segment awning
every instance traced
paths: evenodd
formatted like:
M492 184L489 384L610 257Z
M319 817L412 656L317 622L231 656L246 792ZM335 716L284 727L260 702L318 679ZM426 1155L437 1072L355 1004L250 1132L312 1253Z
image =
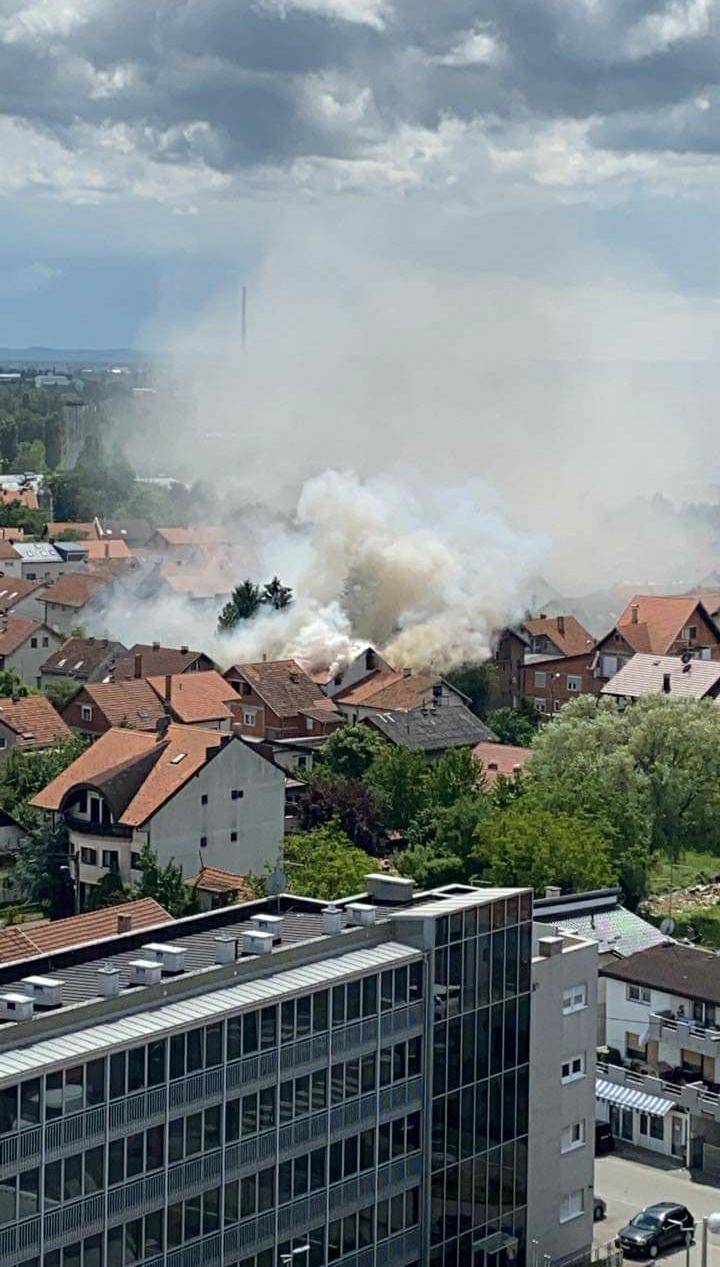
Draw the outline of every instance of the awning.
M624 1107L640 1110L656 1116L665 1116L675 1105L675 1101L643 1092L633 1087L615 1083L602 1079L596 1079L596 1098L620 1105Z

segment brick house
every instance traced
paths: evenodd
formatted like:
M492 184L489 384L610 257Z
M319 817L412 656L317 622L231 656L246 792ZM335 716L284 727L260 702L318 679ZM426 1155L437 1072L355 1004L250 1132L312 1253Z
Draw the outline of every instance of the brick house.
M679 656L688 650L694 658L720 660L720 630L701 598L696 595L634 595L611 631L597 642L594 672L600 684L607 681L627 663L636 652L653 654L659 656L672 655Z
M590 651L580 655L544 658L535 658L523 668L523 693L539 713L550 716L560 711L563 705L580 694L599 694L601 684L593 674L594 652Z
M133 678L173 675L212 670L216 667L214 661L203 652L189 649L187 645L176 648L162 646L158 641L151 644L134 644L123 658L119 659L113 671L113 679L117 682Z
M507 626L495 635L494 663L496 671L492 689L492 701L495 708L517 708L523 691L523 668L525 655L530 645L529 637L519 628Z
M322 689L301 667L294 659L233 665L225 674L226 679L238 693L242 705L236 726L244 735L271 740L328 734L343 722L332 700L323 695Z
M155 731L159 720L167 715L164 704L149 682L144 679L133 679L119 683L109 682L86 683L62 711L63 719L75 732L87 738L96 739L115 726L138 731Z

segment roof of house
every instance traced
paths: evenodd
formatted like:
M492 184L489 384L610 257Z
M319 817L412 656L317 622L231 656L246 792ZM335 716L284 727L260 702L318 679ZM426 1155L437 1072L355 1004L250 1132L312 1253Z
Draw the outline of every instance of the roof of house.
M142 731L154 731L158 720L165 715L165 709L155 690L144 678L135 678L116 682L108 682L86 683L83 689L92 702L112 726L123 726ZM76 696L66 708L74 710L80 697Z
M45 541L38 542L20 542L15 544L14 550L24 563L62 563L62 558L52 543Z
M607 963L601 970L602 975L612 978L642 985L675 995L716 1003L720 1003L720 956L697 947L666 941L661 944L644 949L620 961Z
M293 716L305 710L319 706L324 697L320 688L294 659L234 664L225 675L237 674L243 678L277 717Z
M22 528L0 527L0 539L11 543L22 542L25 538L25 530Z
M441 682L441 678L436 674L424 671L409 673L381 670L373 673L359 683L333 696L335 703L352 706L356 705L385 711L414 709L422 703L429 691ZM456 695L461 695L456 689L452 688Z
M26 509L31 510L39 510L39 504L37 494L33 489L8 489L4 488L0 490L0 497L3 505L12 505L21 506Z
M601 694L637 698L648 695L665 694L677 698L701 699L720 683L720 662L692 658L685 664L680 656L661 656L645 653L635 653L613 678L603 685ZM667 681L670 689L666 689Z
M196 545L209 545L229 541L228 531L218 525L199 524L186 527L161 527L156 529L155 535L169 545L179 546Z
M92 573L73 573L62 576L46 589L44 596L45 602L78 609L83 608L98 591L108 584L108 578Z
M713 622L701 598L696 595L634 595L617 621L617 627L635 651L665 655L701 605L704 617ZM636 619L632 619L636 608Z
M85 538L91 536L94 530L93 523L87 522L58 521L47 523L44 535L48 538L55 538L62 539L65 535L69 533L80 538Z
M557 616L542 616L523 621L523 628L533 637L547 636L558 648L564 657L583 654L594 647L596 640L573 615Z
M95 787L108 794L115 808L117 821L123 826L140 827L198 772L224 743L243 741L203 727L170 724L164 736L114 727L105 733L30 802L33 807L50 810L60 810L69 792L78 787Z
M500 775L510 778L520 772L532 754L531 748L484 741L477 744L473 749L473 754L483 765L487 784L492 786Z
M21 556L13 546L7 541L0 540L0 560L18 560Z
M8 697L0 699L0 722L11 729L18 737L18 746L31 748L69 740L73 738L72 732L64 720L45 696L38 694L15 699Z
M135 643L128 651L127 655L117 662L113 674L115 682L135 677L135 657L139 655L141 659L141 676L151 676L184 673L205 653L185 647L178 648L164 647L158 643L150 644Z
M93 637L81 638L76 637L66 640L59 649L52 653L41 666L41 673L50 673L86 679L111 656L124 652L123 644L115 641Z
M0 626L0 656L10 656L32 635L42 628L47 628L42 622L19 616L8 616Z
M472 747L483 739L495 739L494 734L479 718L463 705L447 705L426 706L402 710L391 710L375 712L366 722L395 744L415 751L436 752L459 747Z
M535 899L533 913L535 919L552 925L562 931L577 934L598 943L599 954L625 958L645 949L670 941L656 926L621 906L621 891L617 888L567 894Z
M79 543L87 552L88 561L98 561L106 559L120 560L129 560L133 558L132 552L124 539L108 538L101 539L89 538Z
M300 715L318 722L325 724L336 722L340 725L345 720L339 710L335 707L334 702L329 698L322 701L318 701L313 705L299 710Z
M148 520L142 518L120 519L104 519L96 518L91 528L92 534L100 540L111 539L125 542L129 546L142 546L146 544L152 534L152 528Z
M169 675L170 699L166 699L166 676L152 676L147 679L159 698L167 703L176 719L188 725L205 721L231 719L233 715L228 703L240 702L236 690L215 670Z
M5 613L10 611L21 601L36 592L43 591L41 596L38 592L38 597L44 597L44 589L42 582L13 577L8 575L0 574L0 613Z
M185 880L186 885L191 888L213 893L234 893L244 900L252 900L256 895L254 890L247 877L210 866L202 868L196 875Z
M221 601L231 594L236 578L211 564L195 567L173 564L167 564L162 568L161 575L163 581L175 593L198 599L210 599Z
M43 921L9 926L0 930L0 964L95 941L101 938L116 936L118 932L118 915L131 920L132 931L173 923L173 917L152 897L137 900L54 921Z

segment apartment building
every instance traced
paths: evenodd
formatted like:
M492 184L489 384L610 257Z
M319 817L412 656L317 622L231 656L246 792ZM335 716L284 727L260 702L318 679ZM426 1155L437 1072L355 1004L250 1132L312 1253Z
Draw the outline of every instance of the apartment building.
M0 1263L5 1267L201 1267L279 1267L289 1256L308 1267L428 1266L524 1264L526 1243L538 1238L528 1222L528 1097L530 1085L545 1093L532 1067L531 893L516 889L449 887L415 895L409 882L381 875L368 877L366 894L328 907L310 899L283 895L104 938L98 942L0 966ZM562 1016L554 956L549 956L538 1008ZM565 1230L580 1221L568 1204L557 1212ZM563 1071L553 1068L547 1076L562 1089Z

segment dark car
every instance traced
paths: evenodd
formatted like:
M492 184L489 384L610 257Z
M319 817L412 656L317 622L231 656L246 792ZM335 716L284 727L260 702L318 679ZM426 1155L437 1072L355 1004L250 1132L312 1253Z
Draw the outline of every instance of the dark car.
M661 1251L680 1245L689 1245L693 1240L694 1221L693 1217L686 1207L678 1204L661 1202L648 1207L635 1216L618 1234L617 1243L625 1255L655 1258Z
M615 1145L615 1141L609 1124L605 1122L595 1122L595 1155L602 1155L614 1150Z
M594 1195L593 1202L593 1221L595 1222L602 1221L606 1216L607 1209L605 1200L598 1195Z

